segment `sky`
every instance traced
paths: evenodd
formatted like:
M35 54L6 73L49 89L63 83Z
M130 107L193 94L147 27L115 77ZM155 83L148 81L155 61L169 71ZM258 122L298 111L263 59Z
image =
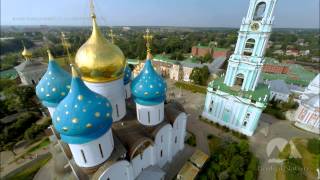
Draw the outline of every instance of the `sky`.
M249 0L95 0L95 9L98 19L99 25L116 26L172 26L195 27L239 27L242 19L246 14L248 9ZM90 10L89 5L89 0L1 0L1 25L52 25L75 26L86 26L90 25L89 14ZM274 27L283 28L319 28L319 0L279 0L275 9L275 20Z

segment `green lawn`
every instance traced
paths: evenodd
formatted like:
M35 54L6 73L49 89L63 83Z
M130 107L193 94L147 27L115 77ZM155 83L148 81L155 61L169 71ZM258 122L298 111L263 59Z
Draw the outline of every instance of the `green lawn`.
M205 86L201 86L190 83L185 83L187 82L178 81L180 82L176 82L175 85L176 87L191 91L195 93L199 92L198 93L206 94L207 92L207 88Z
M49 145L50 144L50 140L47 138L43 140L41 140L43 141L39 144L31 148L27 151L27 153L31 153L37 150L45 147Z
M41 160L40 160L31 166L27 168L26 168L14 175L10 177L9 177L5 179L12 180L32 180L35 175L39 170L42 166L43 167L52 157L51 153L49 156Z

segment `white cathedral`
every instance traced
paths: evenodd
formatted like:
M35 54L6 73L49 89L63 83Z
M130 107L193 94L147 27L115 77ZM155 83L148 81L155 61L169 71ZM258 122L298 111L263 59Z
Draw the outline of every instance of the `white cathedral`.
M48 50L49 58L48 69L36 87L36 93L43 105L47 107L50 113L54 127L54 132L61 140L65 151L70 159L72 169L78 179L124 180L141 179L165 179L165 173L161 168L170 163L175 155L184 148L184 140L186 133L187 116L182 106L176 103L165 104L166 92L166 81L153 69L150 42L152 36L148 33L144 36L147 41L147 57L143 68L138 76L131 80L131 71L127 65L122 51L115 45L104 38L97 24L93 10L91 15L93 24L91 37L80 48L76 53L75 64L71 65L72 75L65 71L57 64Z

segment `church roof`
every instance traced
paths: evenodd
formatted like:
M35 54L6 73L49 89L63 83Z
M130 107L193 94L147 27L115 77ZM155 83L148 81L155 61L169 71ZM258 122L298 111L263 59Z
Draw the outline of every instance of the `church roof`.
M36 71L40 69L45 69L46 67L46 65L36 60L26 60L22 62L22 63L15 67L16 71L24 73L22 72L29 72Z
M70 74L62 69L56 62L53 58L49 51L49 59L48 68L46 72L39 82L37 86L36 87L36 93L38 97L45 106L49 107L53 107L57 106L60 101L68 94L70 88L71 78ZM30 60L29 60L25 62L30 62Z
M65 142L71 144L80 144L88 142L97 138L101 136L111 128L112 122L112 109L111 104L108 99L90 90L84 83L78 75L75 67L72 67L73 75L71 85L71 89L69 93L60 103L57 107L55 112L53 116L53 123L55 128L61 135L61 139Z
M162 77L155 71L153 67L150 59L148 59L145 64L139 75L133 80L131 86L132 92L134 99L135 102L142 105L153 105L158 104L164 101L165 99L166 87L166 83Z
M285 94L289 94L291 93L289 88L285 81L283 80L272 80L269 82L270 88L271 91Z
M316 94L318 95L315 95L306 101L305 100L305 104L311 107L315 108L319 108L320 106L320 94Z

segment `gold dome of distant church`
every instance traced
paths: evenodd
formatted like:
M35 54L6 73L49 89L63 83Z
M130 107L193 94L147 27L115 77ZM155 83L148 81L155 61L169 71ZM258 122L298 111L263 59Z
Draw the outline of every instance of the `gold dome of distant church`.
M24 46L24 48L21 54L22 54L23 57L27 60L31 59L32 55L32 52L30 51Z
M82 74L82 78L84 81L96 83L102 83L112 81L121 78L123 75L124 69L126 64L124 55L120 48L115 45L111 43L106 39L105 39L100 30L98 26L96 21L96 17L93 12L91 16L93 22L92 33L90 37L79 49L76 54L75 61L80 70Z

